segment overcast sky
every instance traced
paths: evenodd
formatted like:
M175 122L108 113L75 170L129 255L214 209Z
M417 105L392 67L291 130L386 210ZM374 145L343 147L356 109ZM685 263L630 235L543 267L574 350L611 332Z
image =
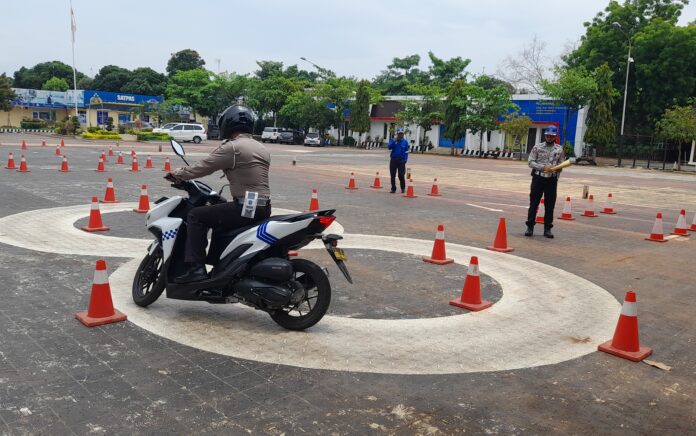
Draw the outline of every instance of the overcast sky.
M309 70L313 67L298 58L303 56L321 66L335 71L339 74L371 79L387 66L393 58L418 53L421 57L421 67L428 68L427 53L430 49L439 57L448 59L455 56L472 59L468 71L475 74L495 72L503 59L518 52L535 34L546 43L549 54L556 58L568 43L576 42L584 32L583 22L589 21L608 4L608 0L442 0L438 1L354 0L348 1L312 0L276 1L266 0L134 1L72 0L77 22L76 46L76 68L91 77L104 65L112 64L131 69L145 65L163 73L171 53L187 48L196 49L205 60L207 69L217 72L219 59L220 70L249 74L256 69L255 60L275 60ZM2 10L0 71L11 75L22 66L30 67L40 62L56 60L71 64L69 0L1 0ZM680 24L696 20L696 1L684 9Z

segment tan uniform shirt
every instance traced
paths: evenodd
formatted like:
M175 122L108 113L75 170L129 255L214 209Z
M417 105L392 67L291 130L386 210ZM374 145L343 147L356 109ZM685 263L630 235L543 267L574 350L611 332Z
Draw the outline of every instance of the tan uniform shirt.
M214 150L206 157L192 166L177 169L172 173L178 178L184 180L196 179L213 173L218 170L222 170L230 183L230 191L235 198L243 198L246 191L257 192L260 197L270 198L269 177L269 171L271 158L269 153L261 143L255 140L248 134L241 134L233 140L224 143Z

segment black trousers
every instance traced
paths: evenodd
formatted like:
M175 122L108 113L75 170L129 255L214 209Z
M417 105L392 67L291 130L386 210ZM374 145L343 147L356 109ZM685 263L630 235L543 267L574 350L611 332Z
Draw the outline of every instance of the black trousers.
M535 223L536 214L540 201L543 195L545 210L544 225L553 228L554 210L557 194L557 189L558 177L553 177L545 178L533 173L530 191L530 202L526 224L533 227Z
M390 172L391 190L396 192L396 187L395 180L397 172L399 178L401 190L404 191L406 186L405 176L406 164L404 160L396 158L390 158Z
M198 207L189 212L187 224L187 234L185 258L185 262L203 265L206 259L206 248L208 243L207 234L209 228L227 230L232 230L253 224L271 216L271 206L257 207L254 218L250 219L241 216L242 205L235 202L227 202L227 203Z

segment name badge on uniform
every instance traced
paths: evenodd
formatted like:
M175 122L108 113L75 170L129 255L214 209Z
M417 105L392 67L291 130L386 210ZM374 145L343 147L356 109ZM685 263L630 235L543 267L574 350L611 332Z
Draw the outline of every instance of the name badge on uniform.
M246 218L253 219L255 215L255 212L258 200L258 193L254 192L246 191L243 206L243 208L241 212L241 216Z

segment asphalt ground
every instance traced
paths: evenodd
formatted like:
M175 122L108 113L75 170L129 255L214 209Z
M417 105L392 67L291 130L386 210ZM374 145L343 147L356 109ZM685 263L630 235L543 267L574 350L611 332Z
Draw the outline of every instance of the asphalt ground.
M657 212L663 212L666 232L672 230L679 208L688 210L689 225L696 208L696 178L691 175L627 169L575 167L565 170L559 183L558 216L565 196L573 197L576 221L555 221L555 240L523 237L530 169L520 162L411 154L410 164L418 197L412 200L388 193L388 159L384 150L367 151L343 148L311 148L267 144L273 159L271 178L274 207L299 210L308 208L311 188L318 188L321 208L334 208L346 232L432 240L438 223L445 226L447 242L482 248L492 243L500 216L507 218L508 242L517 256L551 265L599 285L621 302L628 286L638 294L641 344L653 347L652 360L672 367L666 370L597 352L552 365L487 372L409 375L312 369L247 360L206 352L160 337L129 322L88 329L74 319L74 312L86 309L96 257L52 254L0 244L0 434L199 434L265 433L270 434L406 434L509 433L693 434L696 427L696 339L693 268L696 236L660 244L645 241ZM120 201L137 201L141 184L147 184L151 200L176 193L161 177L164 154L178 164L172 153L158 153L158 145L120 144L128 164L130 147L137 149L142 172L132 173L109 160L106 173L95 172L98 156L107 146L71 140L65 150L72 172L59 174L60 161L52 147L39 147L40 136L0 135L0 157L4 166L10 150L19 164L21 138L29 139L29 174L0 169L0 217L33 210L85 204L94 196L102 197L107 176L113 178ZM350 288L334 268L331 315L357 318L412 319L450 316L454 309L446 304L461 288L467 268L455 265L440 267L424 264L415 256L378 250L349 250L349 267L360 283ZM124 212L103 215L112 236L147 238L143 216ZM583 219L580 195L583 184L600 200L613 191L618 214ZM483 296L496 301L505 298L505 290L484 274ZM192 160L216 146L212 143L186 146ZM442 197L427 197L432 177L438 177ZM331 268L328 257L314 250L303 255ZM375 171L381 171L383 190L369 189ZM359 190L345 190L350 172L356 172ZM110 272L130 259L107 258ZM143 170L146 154L152 154L156 170ZM213 187L223 185L216 175L203 179Z

